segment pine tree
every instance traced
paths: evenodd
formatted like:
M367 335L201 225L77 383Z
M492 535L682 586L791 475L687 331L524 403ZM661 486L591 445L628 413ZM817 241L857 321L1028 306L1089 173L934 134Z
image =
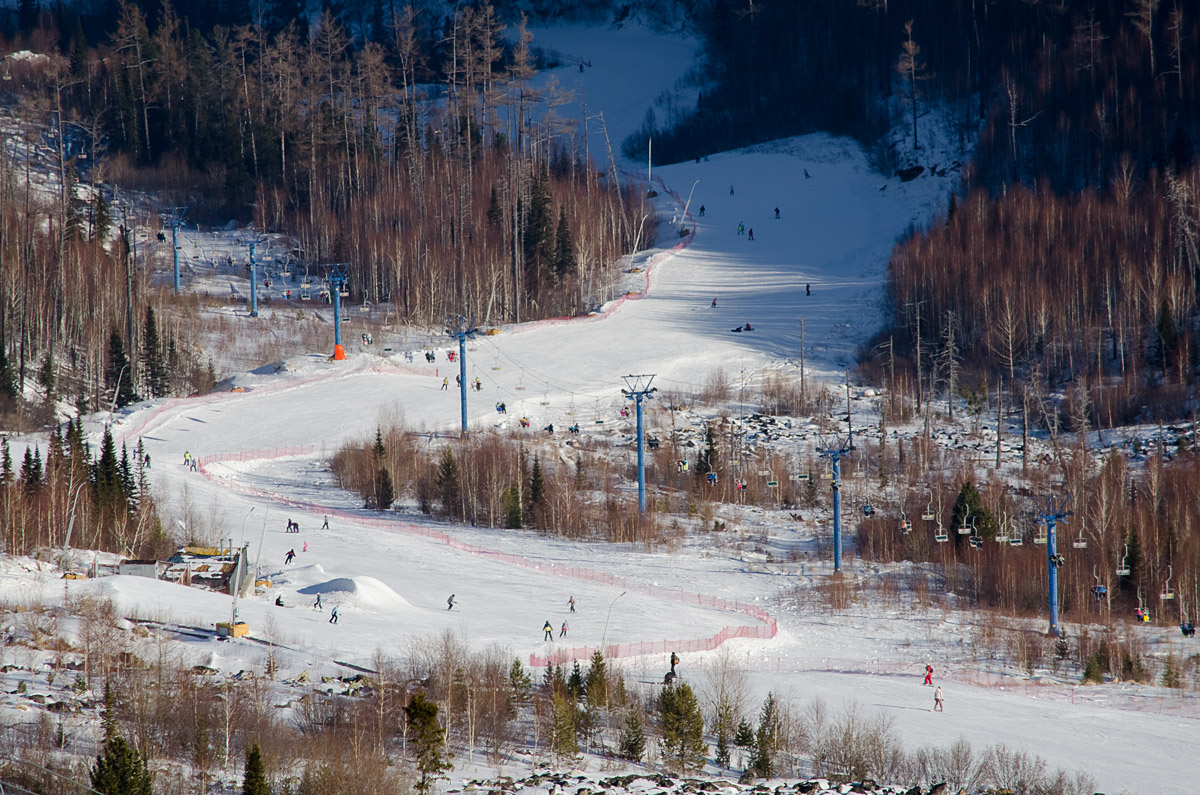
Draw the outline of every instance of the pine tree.
M45 396L45 402L48 407L52 408L55 403L55 386L56 388L55 364L52 351L47 351L43 358L42 363L38 371L38 382L43 388Z
M576 270L576 259L573 241L565 210L560 210L555 237L554 262L554 269L556 276L560 281Z
M445 771L452 767L446 755L444 730L438 724L438 705L428 700L423 693L417 692L404 709L412 739L410 749L414 757L419 777L415 785L417 792L426 795L432 787L434 781Z
M760 714L759 724L755 737L750 763L750 768L754 775L760 778L769 778L773 776L775 767L774 762L775 754L778 746L779 720L777 707L772 693L768 693Z
M243 795L270 795L270 788L268 784L262 759L259 745L256 741L247 752L244 770L244 778L242 790Z
M584 683L588 705L594 709L602 708L606 704L608 696L608 680L607 667L601 650L597 649L592 655Z
M122 737L116 736L105 742L103 755L97 757L96 765L91 771L91 788L101 795L152 795L151 779L146 762Z
M461 518L461 496L456 461L452 450L446 446L443 453L436 480L443 512L450 517Z
M121 470L110 426L105 425L102 437L100 454L95 463L92 479L96 504L103 508L115 508L121 503L122 487Z
M20 471L20 477L24 490L28 494L32 494L37 492L41 486L39 471L40 467L35 464L33 448L27 447L25 451L22 465Z
M703 478L713 471L717 461L716 442L716 434L711 424L709 424L706 430L706 444L704 449L700 453L695 464L695 472L697 477Z
M0 443L0 485L7 486L13 482L14 475L13 466L13 461L10 448L6 437Z
M682 774L700 771L704 764L707 746L703 738L704 723L697 699L688 684L681 682L673 685L664 686L660 695L661 729L662 735L660 741L663 758L669 768Z
M562 693L556 692L552 694L552 705L549 744L557 764L563 759L576 755L579 751L575 733L576 721L576 707L574 701Z
M532 679L522 664L519 658L514 659L509 671L508 693L509 709L510 715L515 717L518 707L528 703L532 690L533 684Z
M636 707L630 707L627 711L624 725L620 736L619 747L621 757L634 762L640 762L645 750L646 741L643 723L640 715Z
M386 450L383 439L381 430L378 426L374 443L373 452L377 462L382 461L386 453Z
M163 397L169 393L170 381L163 355L160 336L157 327L156 316L152 307L147 305L145 316L143 335L143 360L145 364L145 372L149 394L153 397Z
M504 527L510 529L518 529L524 526L524 519L519 486L509 486L504 491L502 497L502 508L504 520Z
M984 504L983 499L972 481L968 480L963 483L954 505L951 520L951 528L958 528L965 522L973 529L973 533L989 540L994 538L998 531L999 525L994 515Z
M91 241L103 244L107 239L112 227L112 218L111 209L103 189L99 189L96 193L91 205Z
M386 466L381 466L376 473L374 493L374 502L373 507L379 510L388 510L393 505L395 498L394 484L389 471Z
M573 700L577 702L582 699L585 689L583 672L577 659L573 664L572 670L567 680L567 691Z
M723 695L716 707L714 719L713 732L716 738L715 762L723 768L730 768L730 745L734 714L733 706Z
M528 517L536 517L538 509L543 505L545 498L545 486L540 465L540 458L535 455L530 478L530 487L528 493L528 502L526 513Z
M8 358L4 345L0 343L0 402L14 402L18 400L20 393L17 386L15 375Z
M490 225L500 229L503 219L503 213L500 205L496 188L494 183L491 188L488 210L487 209L486 217Z
M125 350L124 344L118 330L113 328L110 335L108 363L105 373L106 386L115 391L115 405L119 408L131 404L139 399L133 389L133 375Z

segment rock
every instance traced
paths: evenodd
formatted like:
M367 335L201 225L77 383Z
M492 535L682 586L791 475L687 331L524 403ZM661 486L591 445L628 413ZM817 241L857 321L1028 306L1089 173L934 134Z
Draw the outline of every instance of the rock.
M946 782L942 782L934 785L926 795L945 795L947 788Z

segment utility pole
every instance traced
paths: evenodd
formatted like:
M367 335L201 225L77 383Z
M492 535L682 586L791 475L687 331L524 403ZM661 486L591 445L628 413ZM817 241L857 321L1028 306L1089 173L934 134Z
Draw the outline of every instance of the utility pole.
M180 279L177 234L178 229L183 225L183 218L187 210L186 206L185 207L171 208L162 216L163 222L171 228L173 261L173 294L178 297L180 290Z
M830 460L832 467L832 480L831 487L833 499L834 559L834 574L840 573L842 548L841 539L841 478L840 461L842 457L848 455L854 451L851 435L842 443L835 448L831 445L827 445L818 451L821 458Z
M335 340L333 360L344 360L345 356L341 338L341 316L340 303L341 291L347 280L348 265L344 263L328 264L329 271L327 277L329 283L334 311L334 320Z
M1038 517L1046 524L1047 532L1049 606L1049 634L1053 637L1059 637L1057 578L1057 572L1064 562L1063 557L1057 552L1056 539L1056 527L1057 523L1067 524L1072 514L1066 507L1070 499L1070 494L1057 507L1053 498L1048 498L1046 508Z
M643 400L652 398L657 389L650 386L655 375L643 375L622 376L627 388L620 390L627 399L635 401L636 408L637 464L639 514L646 514L645 486L644 439Z
M464 439L468 434L467 403L467 390L468 386L465 365L465 340L473 339L477 332L476 326L473 318L469 320L462 315L447 321L447 334L458 341L460 402L461 435Z
M252 233L244 238L242 242L248 245L249 251L250 281L250 304L249 317L258 317L257 288L257 281L255 251L257 245L267 242L266 236ZM337 312L335 308L335 322Z

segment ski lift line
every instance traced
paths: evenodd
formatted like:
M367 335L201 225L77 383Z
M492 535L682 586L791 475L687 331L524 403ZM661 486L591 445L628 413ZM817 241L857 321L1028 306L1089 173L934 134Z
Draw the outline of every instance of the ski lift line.
M601 381L579 382L559 381L553 377L544 375L529 367L524 363L499 348L485 338L476 338L490 345L493 355L503 357L522 370L523 374L529 374L537 381L546 387L569 392L579 392L581 386L585 387L592 386L598 389L612 388L610 383Z

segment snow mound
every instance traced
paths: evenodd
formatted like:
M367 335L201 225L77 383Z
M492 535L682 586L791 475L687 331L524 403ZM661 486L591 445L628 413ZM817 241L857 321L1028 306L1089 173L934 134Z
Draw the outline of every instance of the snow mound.
M310 596L319 594L325 597L333 597L338 604L350 605L367 610L386 610L411 609L411 604L383 582L368 576L339 577L301 588L298 592Z

